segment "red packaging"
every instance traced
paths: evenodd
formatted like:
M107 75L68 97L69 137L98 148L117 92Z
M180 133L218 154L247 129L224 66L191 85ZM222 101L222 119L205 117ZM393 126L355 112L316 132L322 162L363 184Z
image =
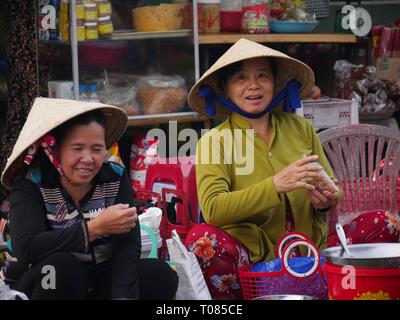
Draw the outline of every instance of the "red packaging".
M150 137L146 137L146 134L142 133L138 133L133 136L133 143L131 148L130 159L130 175L133 193L137 192L137 191L145 186L147 171L150 162L157 157L158 151L157 144L158 146L158 141Z
M241 11L221 11L221 16L220 20L221 26L221 31L230 32L240 32L241 28Z
M373 27L372 25L371 33L372 43L373 55L375 58L379 57L380 48L380 44L382 32L384 27L384 25L374 25Z
M394 36L395 31L394 28L390 27L384 27L382 31L382 34L380 44L380 52L379 56L382 57L391 57L392 55L393 48Z
M400 28L395 28L395 31L393 45L392 57L399 58L400 56Z

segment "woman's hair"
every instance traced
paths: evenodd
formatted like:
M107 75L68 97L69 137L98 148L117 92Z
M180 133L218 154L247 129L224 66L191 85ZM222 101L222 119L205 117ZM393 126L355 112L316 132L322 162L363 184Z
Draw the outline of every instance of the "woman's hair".
M106 118L101 110L94 110L80 115L71 119L52 130L49 134L53 136L56 140L56 144L59 146L64 139L68 131L72 128L78 125L87 125L91 123L91 122L95 122L102 126L106 131Z
M218 84L220 88L224 89L229 78L237 72L239 71L243 64L244 60L234 63L229 65L217 71L217 74ZM276 62L274 58L269 58L265 57L269 64L273 77L276 78Z

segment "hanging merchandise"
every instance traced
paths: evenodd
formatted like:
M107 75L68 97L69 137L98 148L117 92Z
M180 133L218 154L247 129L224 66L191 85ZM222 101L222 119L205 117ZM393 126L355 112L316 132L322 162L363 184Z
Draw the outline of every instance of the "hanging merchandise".
M242 0L221 0L221 4L220 9L221 12L220 17L221 31L226 32L240 32L241 26L241 18L243 2Z
M269 23L270 0L244 0L243 4L242 15L242 21L241 19L242 27L242 32L249 33L269 33L269 28L268 21Z
M144 188L146 180L147 169L151 161L157 157L158 150L157 146L159 141L151 137L146 136L146 134L141 133L137 133L133 135L133 143L131 148L130 157L130 177L132 186L132 190L135 194L140 188Z
M220 0L198 0L198 26L199 33L220 33Z

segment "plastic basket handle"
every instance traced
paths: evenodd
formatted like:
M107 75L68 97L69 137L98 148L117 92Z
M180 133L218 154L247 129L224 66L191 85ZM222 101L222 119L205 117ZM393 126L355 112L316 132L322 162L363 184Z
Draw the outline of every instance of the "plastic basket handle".
M158 251L157 244L157 239L154 232L151 228L146 225L142 224L140 224L140 228L149 234L152 243L151 248L151 250L149 256L146 258L158 258L157 249Z
M304 239L302 240L294 240L288 243L283 250L282 267L284 271L286 271L294 277L303 278L307 277L313 274L317 269L319 267L320 257L318 250L318 249L315 244L310 241L311 240ZM309 251L311 250L313 252L315 259L314 264L310 270L304 273L300 273L296 272L290 268L288 261L288 256L291 250L297 246L299 246L300 245L304 245L308 247Z
M291 239L310 240L307 235L299 232L291 232L282 236L278 241L276 248L275 256L279 258L282 258L283 251L285 243L289 240ZM310 256L310 252L311 253L309 246L307 256Z

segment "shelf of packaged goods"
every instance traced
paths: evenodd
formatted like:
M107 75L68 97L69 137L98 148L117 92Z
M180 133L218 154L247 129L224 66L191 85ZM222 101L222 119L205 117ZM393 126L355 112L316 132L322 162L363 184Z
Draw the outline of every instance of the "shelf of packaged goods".
M199 35L199 45L214 44L232 44L241 38L245 38L254 41L262 43L357 43L357 37L352 34L322 34L318 33L300 34L253 34L231 33L222 33L218 34L205 34Z
M175 121L183 123L188 122L204 122L207 124L206 127L209 126L210 117L200 114L196 112L179 112L177 113L172 113L160 114L148 115L128 116L128 126L132 127L139 126L159 124L169 123L169 121Z
M171 38L188 37L191 33L191 29L182 29L180 30L163 31L153 32L137 32L133 30L122 30L114 31L110 39L113 40L135 40L150 39Z

